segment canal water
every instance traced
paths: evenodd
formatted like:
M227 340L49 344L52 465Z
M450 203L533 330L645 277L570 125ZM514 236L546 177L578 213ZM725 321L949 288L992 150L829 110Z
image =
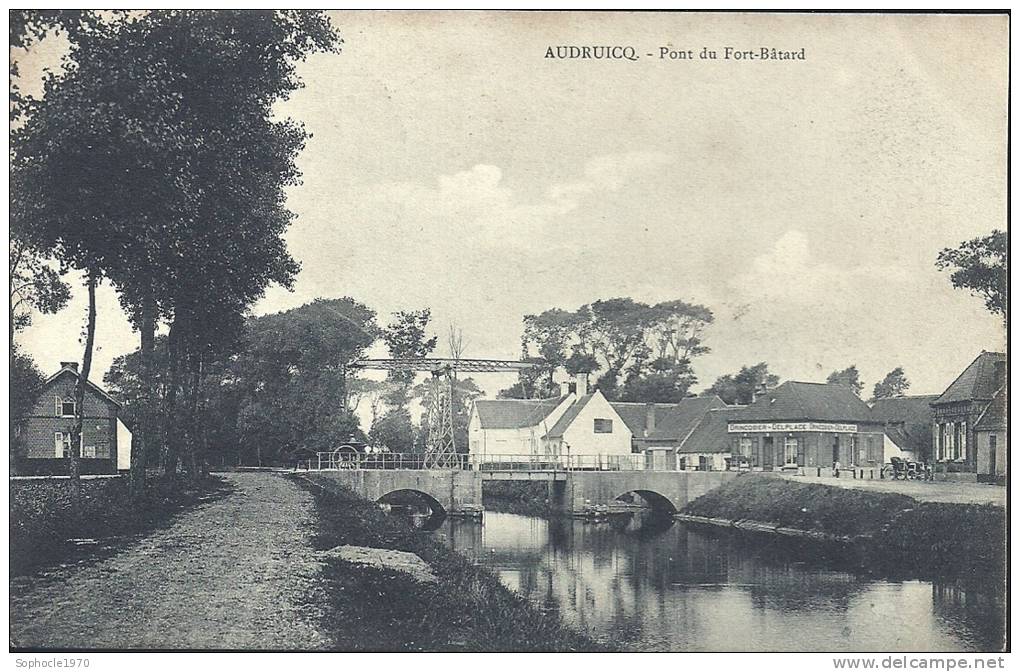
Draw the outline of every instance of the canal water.
M649 651L955 651L1002 650L1004 626L1004 598L1001 587L978 589L914 579L892 580L869 577L844 557L819 557L818 547L675 523L670 519L639 513L613 517L607 522L554 519L487 511L483 523L448 518L432 533L456 551L493 570L505 584L543 610L557 613L565 622L626 650Z

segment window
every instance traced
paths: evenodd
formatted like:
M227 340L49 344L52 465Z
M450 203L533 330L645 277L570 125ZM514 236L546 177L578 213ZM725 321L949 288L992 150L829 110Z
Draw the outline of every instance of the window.
M55 457L60 458L66 458L70 456L70 445L71 433L54 432ZM83 444L80 440L80 446Z
M55 397L55 414L59 417L75 417L76 404L73 397L60 398L62 397Z
M612 433L613 429L613 424L611 419L594 418L594 433L600 434L603 433Z
M860 458L859 451L859 444L858 437L852 433L849 437L849 445L847 466L857 466Z
M739 454L744 457L750 458L752 454L752 438L744 437L740 438L739 447Z
M85 446L82 450L82 458L97 458L96 450L96 446Z
M784 444L784 449L785 463L788 465L797 465L798 461L798 446L799 442L797 438L793 437L786 437Z
M954 461L960 459L960 449L961 445L960 436L960 423L952 423L952 444L951 457Z
M960 444L958 459L963 461L967 460L967 424L965 421L960 423Z
M873 436L868 436L866 440L867 442L867 458L869 462L874 463L882 462L879 453L879 452L876 448L876 438Z

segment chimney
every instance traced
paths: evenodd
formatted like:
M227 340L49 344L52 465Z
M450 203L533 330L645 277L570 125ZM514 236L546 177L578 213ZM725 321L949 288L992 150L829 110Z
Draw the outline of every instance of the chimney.
M559 384L560 391L560 395L564 397L570 395L570 385L569 381L561 381Z
M758 397L765 394L768 389L766 384L761 383L756 385L755 385L752 391L750 403L754 403Z
M79 365L78 362L69 362L65 361L59 363L62 369L66 368L72 370L77 373Z
M647 403L646 408L645 437L650 436L655 431L656 423L656 409L654 403Z
M580 397L588 394L588 373L584 373L582 372L574 375L575 380L576 394Z

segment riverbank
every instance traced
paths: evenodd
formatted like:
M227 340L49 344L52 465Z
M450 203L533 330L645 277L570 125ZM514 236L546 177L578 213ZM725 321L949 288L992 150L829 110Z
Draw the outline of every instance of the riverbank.
M983 576L990 580L1003 580L1005 575L1006 523L1004 509L989 505L957 504L921 502L902 494L847 489L814 483L800 483L763 474L746 474L691 502L680 514L689 522L741 528L754 532L772 532L847 544L859 555L861 563L872 571L895 574L907 572L924 576L957 577Z
M81 479L82 497L79 515L73 515L69 479L11 479L10 484L10 575L15 576L27 574L42 566L70 562L104 550L111 550L109 539L121 539L153 530L164 524L178 513L199 503L223 496L231 489L221 478L211 477L194 487L183 484L170 484L158 479L151 480L139 501L132 498L127 477L96 479Z
M605 651L608 647L563 625L556 616L539 611L523 598L508 590L491 571L478 566L424 534L418 533L401 520L386 516L375 504L361 498L327 478L311 474L289 476L312 492L318 516L315 547L324 551L340 545L364 546L415 553L429 565L438 580L434 584L415 581L407 573L363 566L324 555L322 598L324 628L334 638L336 650L348 651Z

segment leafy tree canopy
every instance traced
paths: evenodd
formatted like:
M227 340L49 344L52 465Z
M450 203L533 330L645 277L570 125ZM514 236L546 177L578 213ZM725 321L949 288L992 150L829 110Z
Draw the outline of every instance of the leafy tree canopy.
M859 373L855 365L851 365L845 369L840 371L834 371L827 377L827 383L841 385L851 389L855 395L859 396L864 386L860 379Z
M727 374L716 379L712 386L703 391L703 395L716 395L726 403L746 405L753 401L757 391L762 387L773 388L779 384L779 377L769 372L767 363L761 362L752 366L742 366L739 372L735 374Z
M954 287L967 290L984 300L986 308L1003 319L1004 324L1008 324L1008 279L1009 241L1007 231L994 230L991 234L963 242L956 248L946 248L939 253L936 263L938 269L951 271L950 278Z
M874 399L878 399L896 397L904 395L910 386L910 383L906 376L902 367L896 367L885 376L882 381L878 383L874 386L873 395Z

